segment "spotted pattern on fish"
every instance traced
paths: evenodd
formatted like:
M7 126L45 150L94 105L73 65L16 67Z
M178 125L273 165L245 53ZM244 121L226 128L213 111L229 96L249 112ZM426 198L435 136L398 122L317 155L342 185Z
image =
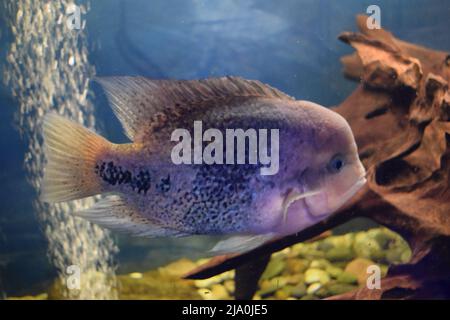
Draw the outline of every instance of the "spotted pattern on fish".
M152 180L149 170L142 169L137 172L137 174L133 174L130 170L123 169L121 165L115 165L113 161L107 162L101 162L101 164L96 164L95 168L95 172L103 181L112 186L119 185L129 185L134 192L135 190L138 194L142 193L146 194L149 189L150 189Z
M183 225L187 226L195 233L203 233L207 227L207 233L222 233L232 230L244 230L249 220L249 209L253 201L254 193L252 179L255 179L255 172L260 169L258 165L199 165L197 173L194 179L192 191L184 193L184 200L190 204L183 218Z

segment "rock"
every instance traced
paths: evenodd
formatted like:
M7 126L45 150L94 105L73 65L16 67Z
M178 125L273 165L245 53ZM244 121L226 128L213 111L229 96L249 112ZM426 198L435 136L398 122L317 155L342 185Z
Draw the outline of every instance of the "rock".
M234 294L235 288L235 282L232 280L226 280L223 284L224 286L227 290L230 295Z
M333 261L348 261L354 258L355 257L355 253L354 252L351 248L343 247L336 247L329 250L325 253L325 256L328 260Z
M339 267L337 268L345 269L345 268L348 263L348 261L334 261L333 264L334 267Z
M386 253L386 261L390 264L399 264L401 261L401 256L403 252L397 248L392 248L394 249L389 249Z
M132 272L134 273L130 273L128 276L133 279L139 279L143 278L143 274L138 272Z
M235 271L234 270L230 270L230 271L225 272L219 275L218 275L222 282L223 281L230 280L234 280Z
M198 265L196 266L200 266L204 264L205 264L211 260L211 258L204 258L200 259L195 262Z
M327 238L323 240L319 247L322 250L326 251L332 248L344 248L351 249L353 245L354 239L354 233L348 233L348 234L336 236L332 236Z
M270 281L269 280L267 285L262 285L265 283L263 282L259 291L257 291L256 295L260 296L261 298L265 298L274 293L278 290L278 286Z
M204 300L213 300L213 298L211 296L211 290L207 288L200 288L202 289L198 289L197 292L201 297Z
M299 256L303 251L305 246L303 243L298 243L292 246L291 247L290 253L287 255L291 258L295 258Z
M281 274L285 268L286 264L286 263L283 259L279 258L275 259L271 259L264 272L261 277L262 280L270 279L277 276Z
M212 286L211 291L211 298L214 300L226 300L230 299L230 296L228 292L223 285L216 284Z
M217 284L222 282L222 277L219 275L217 275L210 278L198 280L195 280L195 286L198 288L210 288L213 286L211 285Z
M290 294L289 290L284 289L280 289L275 292L275 298L279 300L287 300L285 299L289 298Z
M335 283L327 285L328 290L330 295L337 295L341 294L354 290L358 288L356 285L347 284L343 283Z
M302 256L307 259L314 259L325 258L325 253L322 251L311 249L303 254Z
M308 267L309 263L305 260L301 259L292 258L287 260L286 265L287 272L291 274L296 274L304 272Z
M325 241L326 239L322 241L321 241L318 246L318 249L322 251L326 251L325 252L335 247L331 242Z
M225 288L225 287L219 284L214 284L211 289L203 288L196 291L201 295L204 300L227 300L231 298L228 292Z
M368 233L372 233L373 237L377 242L382 250L384 250L388 248L390 243L394 241L395 241L395 239L390 232L388 234L387 229L383 229L379 228L381 229L372 229L368 231Z
M343 269L332 265L330 265L324 270L333 278L337 278L343 271Z
M318 300L319 298L311 294L307 294L309 295L306 295L299 299L302 300Z
M263 280L260 285L260 289L257 294L264 298L272 294L279 289L283 288L287 283L287 278L285 277L279 276L281 277L276 277L269 280Z
M119 285L119 299L126 300L132 299L133 300L139 299L140 300L168 299L193 300L201 299L202 295L195 289L194 281L190 280L185 280L175 276L171 276L167 274L162 274L157 270L142 273L143 277L139 279L132 278L128 275L119 275L117 278Z
M35 296L27 295L29 296L13 297L8 297L7 300L47 300L48 298L48 294L46 293L42 293Z
M285 276L281 276L273 278L270 281L275 284L278 288L282 287L286 285L288 281L288 278Z
M357 276L352 273L343 271L337 278L337 281L341 283L348 284L356 284L358 283L358 279Z
M292 254L291 256L304 258L307 259L315 259L324 258L324 252L319 250L318 249L318 244L316 243L299 243L301 244L297 244L292 247Z
M380 260L384 258L385 254L380 246L379 242L375 239L376 233L372 232L373 233L365 232L360 232L356 234L353 249L357 256L361 258Z
M400 247L397 247L389 249L386 253L386 261L391 264L397 264L406 263L410 260L411 256L411 251L407 249Z
M299 283L291 289L291 296L298 298L299 298L305 295L307 290L307 289L304 283Z
M356 276L360 285L365 285L367 278L369 275L367 272L367 268L372 265L376 264L372 261L367 259L361 258L357 258L352 261L346 266L345 271L346 272L350 273Z
M330 281L330 278L326 271L319 269L311 268L305 271L305 281L308 285L309 284L317 282L324 284Z
M221 274L214 276L210 278L198 280L195 280L195 283L196 287L201 288L210 288L215 284L219 284L227 280L230 280L234 278L234 271L228 271Z
M303 283L304 281L304 275L302 274L292 274L294 275L290 275L286 276L287 282L287 284L291 285L295 285L299 283Z
M311 268L323 269L324 270L329 266L331 265L330 262L324 259L314 259L316 260L312 260L309 266Z
M286 259L291 253L291 248L288 247L280 251L276 252L272 254L271 259Z
M409 248L403 252L400 258L401 259L401 263L407 263L411 260L412 254L411 250Z
M316 293L322 286L322 284L317 282L315 283L313 283L309 285L306 291L308 295L312 295Z
M320 298L324 298L329 296L330 294L326 286L323 286L320 288L316 291L315 291L314 295Z
M190 271L192 270L196 267L196 263L188 259L184 258L173 262L165 266L158 269L160 273L172 276L180 276L180 277L186 274Z

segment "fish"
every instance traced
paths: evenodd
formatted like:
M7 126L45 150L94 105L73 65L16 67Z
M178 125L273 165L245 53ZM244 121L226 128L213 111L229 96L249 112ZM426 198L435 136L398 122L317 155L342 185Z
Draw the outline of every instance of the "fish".
M251 250L275 239L301 231L329 217L358 192L366 182L364 168L358 156L357 146L349 124L342 116L330 109L309 101L298 100L260 81L231 76L198 80L154 80L143 77L115 76L95 78L96 82L102 87L112 108L130 141L121 145L111 142L94 132L55 113L44 115L43 130L46 161L40 198L47 203L64 202L97 195L104 196L91 207L72 214L106 228L134 236L151 237L182 237L196 235L216 235L226 239L220 241L209 251L213 254L237 253ZM174 163L171 156L176 142L172 138L173 131L183 127L193 134L195 121L201 121L204 128L215 128L223 133L230 128L278 130L278 145L269 145L270 153L278 152L279 166L275 174L261 175L261 163L208 164L204 163Z

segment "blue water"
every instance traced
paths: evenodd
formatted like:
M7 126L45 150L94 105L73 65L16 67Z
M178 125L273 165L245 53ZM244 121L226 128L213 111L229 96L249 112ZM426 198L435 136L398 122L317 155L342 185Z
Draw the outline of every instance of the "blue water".
M450 50L450 2L446 0L403 0L375 1L347 0L343 1L321 0L233 0L212 1L201 0L94 0L88 13L81 18L86 20L91 60L99 75L141 75L153 78L193 79L226 75L236 75L265 82L299 99L311 100L327 106L337 105L358 85L343 78L339 58L351 52L351 48L337 40L339 32L356 30L354 16L363 13L369 4L378 4L381 9L381 24L401 39L442 50ZM40 291L56 274L46 256L46 241L31 204L35 192L26 182L22 162L26 148L14 127L13 116L18 107L9 89L2 84L0 88L0 147L1 153L0 182L0 292L14 295ZM138 270L156 266L181 256L201 256L202 238L186 244L182 241L129 239L121 237L117 239L120 249L118 257L119 271ZM96 112L101 130L111 141L124 142L125 138L101 91L94 84ZM5 23L5 13L0 12L0 66L2 70L11 38Z

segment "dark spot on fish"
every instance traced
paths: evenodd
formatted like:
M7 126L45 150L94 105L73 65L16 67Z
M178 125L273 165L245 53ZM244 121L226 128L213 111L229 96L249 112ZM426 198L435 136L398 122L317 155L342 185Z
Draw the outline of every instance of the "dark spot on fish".
M168 175L167 178L161 178L160 183L159 182L156 186L156 188L159 192L164 193L169 191L171 186L170 175Z
M134 176L131 171L124 169L120 166L115 165L113 161L106 162L102 162L100 165L96 163L95 169L95 173L105 182L112 186L119 185L129 185L134 192L136 190L138 194L142 193L146 194L151 186L151 178L150 174L148 170L141 170Z

